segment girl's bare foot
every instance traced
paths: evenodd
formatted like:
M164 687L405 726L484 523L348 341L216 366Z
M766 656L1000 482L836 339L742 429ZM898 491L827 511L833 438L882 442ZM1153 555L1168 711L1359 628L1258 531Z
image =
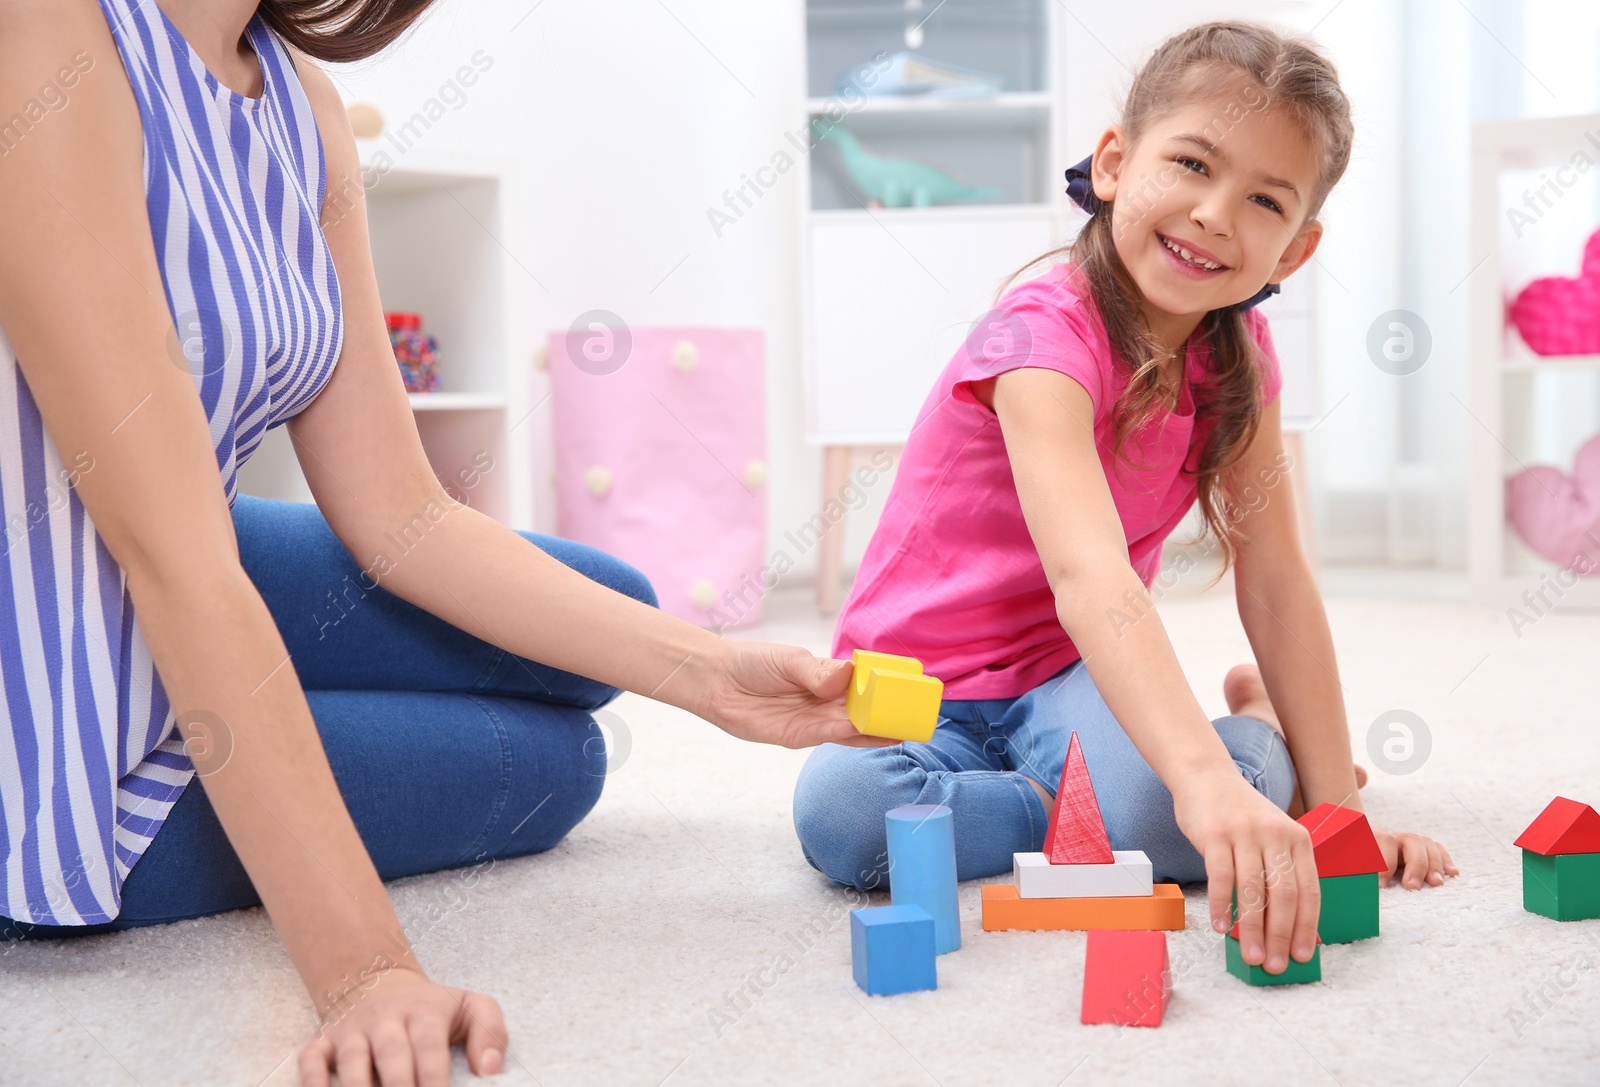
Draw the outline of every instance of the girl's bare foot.
M1257 665L1250 663L1234 666L1224 678L1224 693L1230 714L1250 716L1266 722L1283 735L1282 727L1268 697ZM1354 766L1357 788L1364 788L1368 779L1367 771L1359 764Z
M1234 666L1225 676L1223 688L1230 714L1250 716L1266 722L1282 734L1282 728L1265 689L1258 667L1253 662Z

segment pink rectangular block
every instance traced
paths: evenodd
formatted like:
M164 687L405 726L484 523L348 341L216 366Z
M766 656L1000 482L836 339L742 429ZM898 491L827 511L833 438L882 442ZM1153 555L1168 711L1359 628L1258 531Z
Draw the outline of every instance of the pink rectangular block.
M551 332L549 346L559 536L598 547L638 567L654 584L663 610L709 629L731 628L760 621L763 597L774 579L765 558L766 484L764 342L761 330L709 328L629 328L613 314L597 311L580 317L572 329Z

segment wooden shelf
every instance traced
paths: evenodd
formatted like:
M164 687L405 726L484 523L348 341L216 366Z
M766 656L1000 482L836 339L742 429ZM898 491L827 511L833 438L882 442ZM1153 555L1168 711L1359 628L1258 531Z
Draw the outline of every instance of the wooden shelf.
M1036 220L1042 215L1053 215L1057 207L1053 202L1032 204L990 204L974 203L935 205L926 207L884 207L870 210L865 208L817 209L810 212L811 217L818 222L845 222L859 220L869 216L883 219L897 225L921 222L948 222L958 220L974 222L1006 222L1020 220Z
M1600 369L1600 355L1578 355L1542 356L1531 353L1524 349L1509 354L1499 367L1504 374L1522 374L1576 372L1586 372Z
M1003 136L1047 142L1052 113L1049 94L1042 93L1001 95L971 100L869 99L846 107L838 123L873 146L888 140L911 140L924 141L965 137L992 140ZM815 120L830 112L825 108L808 107L808 116Z
M462 392L425 392L407 394L413 411L458 411L481 410L504 410L507 405L505 397L499 395Z
M965 113L993 114L1007 112L1035 112L1045 119L1053 105L1053 96L1047 92L1003 92L982 97L964 98L942 97L926 95L893 95L871 96L853 104L838 96L827 98L808 98L806 104L808 113L814 116L825 115L844 105L847 116L870 114Z

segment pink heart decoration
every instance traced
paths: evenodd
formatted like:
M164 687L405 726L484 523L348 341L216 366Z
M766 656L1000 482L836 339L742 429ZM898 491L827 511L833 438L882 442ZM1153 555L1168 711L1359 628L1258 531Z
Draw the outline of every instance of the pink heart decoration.
M1600 354L1600 230L1586 242L1580 275L1576 278L1549 277L1533 280L1517 295L1510 309L1510 319L1531 350L1540 355Z
M1600 493L1600 435L1594 436L1578 450L1572 476L1552 466L1538 465L1517 473L1507 481L1506 506L1508 520L1528 547L1545 559L1582 572L1600 559ZM1588 555L1588 563L1574 563L1580 553Z

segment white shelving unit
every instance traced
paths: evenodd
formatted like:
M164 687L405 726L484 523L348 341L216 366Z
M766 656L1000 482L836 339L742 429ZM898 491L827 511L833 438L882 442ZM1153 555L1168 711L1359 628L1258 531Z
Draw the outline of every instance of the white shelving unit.
M454 496L516 529L532 529L532 426L523 425L534 407L529 366L532 343L508 291L518 280L510 253L499 239L515 236L512 167L507 159L408 151L400 154L384 139L362 142L370 239L384 309L418 312L440 345L441 392L408 394L419 432L435 474ZM313 501L284 427L275 428L240 472L240 491L287 501Z
M1592 152L1591 139L1600 137L1600 114L1571 117L1480 122L1474 129L1472 156L1472 253L1487 255L1484 266L1471 280L1471 388L1469 524L1469 565L1475 600L1491 606L1529 608L1523 593L1544 591L1542 609L1600 609L1600 575L1581 576L1530 551L1505 519L1506 479L1526 466L1552 463L1569 472L1573 448L1600 425L1600 356L1536 356L1504 322L1510 301L1534 274L1576 275L1587 233L1600 224L1600 185L1567 184L1558 191L1559 199L1532 205L1539 218L1512 224L1511 209L1526 209L1523 192L1545 183L1541 175L1569 167L1577 152ZM1542 267L1537 248L1561 254L1562 273ZM1562 229L1569 224L1583 227L1578 233ZM1600 548L1590 559L1600 564Z
M851 108L851 128L889 127L873 125L877 118L886 115L896 118L895 127L904 132L909 118L924 117L936 120L941 127L952 121L978 120L987 125L1011 125L1015 127L1032 127L1041 120L1047 120L1054 108L1053 96L1043 92L1003 92L986 98L964 99L945 99L914 97L884 97L870 98ZM823 116L839 104L836 99L812 97L805 102L810 117ZM940 130L930 126L922 131Z
M806 77L804 126L830 115L876 153L910 156L941 165L971 184L1000 190L998 202L872 209L853 186L832 143L818 142L801 174L803 347L806 364L806 441L824 450L824 507L843 487L857 453L902 444L933 382L978 318L991 307L1004 277L1063 241L1060 132L1055 3L1044 0L807 0L805 7ZM903 50L939 62L1001 75L1001 92L982 98L876 97L834 97L838 77L878 56ZM825 613L837 608L844 526L835 524L819 546L818 604Z

